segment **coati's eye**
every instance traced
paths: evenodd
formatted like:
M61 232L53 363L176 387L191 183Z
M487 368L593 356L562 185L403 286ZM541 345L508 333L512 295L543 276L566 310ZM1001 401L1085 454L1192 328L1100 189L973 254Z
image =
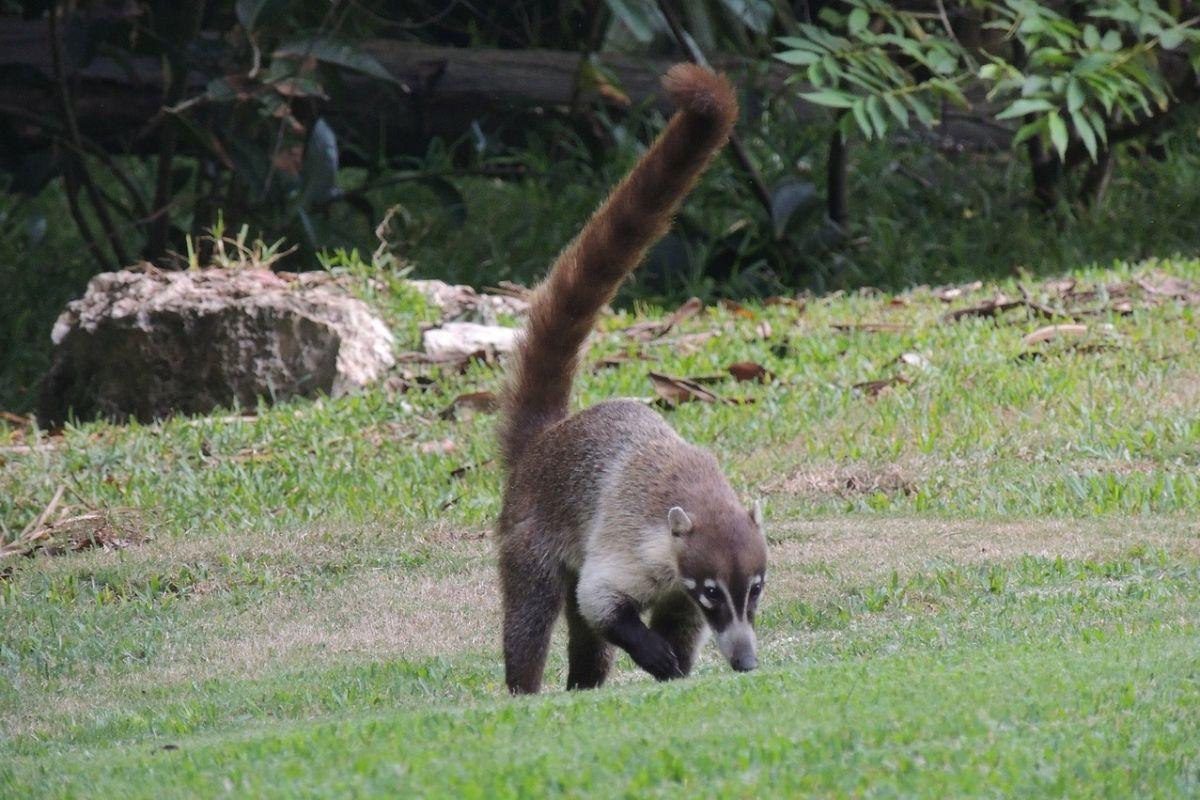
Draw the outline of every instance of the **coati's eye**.
M751 600L756 600L759 596L761 594L762 586L761 584L756 584L750 588L750 596Z
M716 586L710 585L704 587L704 596L713 601L718 600L722 598L722 591Z

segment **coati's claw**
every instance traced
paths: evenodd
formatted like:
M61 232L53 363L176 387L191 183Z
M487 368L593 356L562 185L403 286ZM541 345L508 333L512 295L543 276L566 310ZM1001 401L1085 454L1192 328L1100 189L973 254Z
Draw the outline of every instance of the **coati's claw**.
M647 640L646 648L640 655L643 660L636 662L646 671L659 681L665 681L680 678L684 676L677 656L667 641L658 636Z

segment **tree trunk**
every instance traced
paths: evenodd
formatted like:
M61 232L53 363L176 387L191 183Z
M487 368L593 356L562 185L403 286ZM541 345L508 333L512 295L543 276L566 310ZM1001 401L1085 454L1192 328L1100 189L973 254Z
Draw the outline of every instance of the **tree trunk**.
M832 134L830 140L827 169L827 211L829 219L843 231L847 230L849 223L848 196L848 175L847 144L839 126Z

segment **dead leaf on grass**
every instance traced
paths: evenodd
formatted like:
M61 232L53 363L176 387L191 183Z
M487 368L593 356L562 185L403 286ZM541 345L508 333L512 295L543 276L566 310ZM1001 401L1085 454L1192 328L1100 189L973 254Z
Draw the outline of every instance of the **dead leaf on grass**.
M771 372L761 365L753 362L736 362L728 367L729 372L738 382L746 382L753 381L761 383L765 383L771 380L773 376Z
M1072 294L1077 284L1076 278L1062 278L1060 279L1051 279L1044 282L1042 286L1046 291L1060 295L1067 295Z
M1082 324L1059 324L1042 327L1026 335L1023 339L1023 343L1027 347L1054 339L1066 337L1080 337L1088 334L1089 326Z
M656 340L652 344L672 347L676 354L686 354L698 351L705 342L720 335L720 331L709 330Z
M499 408L499 401L497 395L490 391L479 391L459 395L444 409L439 413L439 417L444 420L465 419L469 418L476 413L493 413Z
M861 392L872 398L877 397L886 391L890 390L895 386L911 383L910 379L903 375L898 374L884 379L867 381L854 384L852 388Z
M646 341L660 338L665 335L681 322L698 314L703 309L703 305L698 297L692 297L666 318L660 321L644 321L622 329L622 332L630 336Z
M1174 276L1154 272L1147 276L1141 276L1135 279L1137 285L1147 294L1174 299L1185 300L1192 303L1200 302L1200 287L1195 282Z
M456 448L454 441L449 438L445 438L438 441L423 442L419 446L419 451L423 454L441 454L453 452Z
M922 354L915 352L905 352L895 358L891 363L894 364L903 364L908 366L922 369L926 369L931 365L929 360Z
M151 538L142 528L138 511L131 508L98 508L85 504L65 505L61 502L67 489L65 485L60 485L43 511L11 542L0 547L0 558L16 555L32 556L38 553L54 555L98 547L107 550L123 549L144 542Z
M864 322L860 323L834 323L830 326L835 330L842 332L864 332L877 333L900 332L909 330L911 326L899 323L871 322Z
M980 290L983 286L983 282L978 280L970 283L952 286L939 287L933 290L932 294L936 298L944 302L951 302L961 298L966 294Z
M721 308L736 316L742 317L748 319L755 319L755 314L739 302L729 299L722 299L718 302Z
M941 321L945 323L956 322L969 317L991 317L1008 310L1025 305L1023 300L1014 300L1002 294L998 294L993 298L974 306L954 310L942 315Z
M718 396L706 389L694 380L670 376L650 371L648 375L651 380L654 391L663 402L670 406L676 406L683 403L696 401L711 403L720 401Z
M625 364L641 361L654 361L658 359L639 351L635 353L620 353L598 359L593 366L593 371L599 371L605 369L615 368Z
M778 296L772 296L764 299L764 305L771 306L781 305L789 307L802 312L806 307L806 301L801 298Z

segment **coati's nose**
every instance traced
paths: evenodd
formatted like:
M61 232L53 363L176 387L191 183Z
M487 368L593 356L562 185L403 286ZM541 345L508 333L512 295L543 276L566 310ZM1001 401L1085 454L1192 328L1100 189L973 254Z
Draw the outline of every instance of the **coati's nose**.
M748 672L757 668L758 664L756 656L753 652L739 654L732 659L730 663L733 669L739 672Z

